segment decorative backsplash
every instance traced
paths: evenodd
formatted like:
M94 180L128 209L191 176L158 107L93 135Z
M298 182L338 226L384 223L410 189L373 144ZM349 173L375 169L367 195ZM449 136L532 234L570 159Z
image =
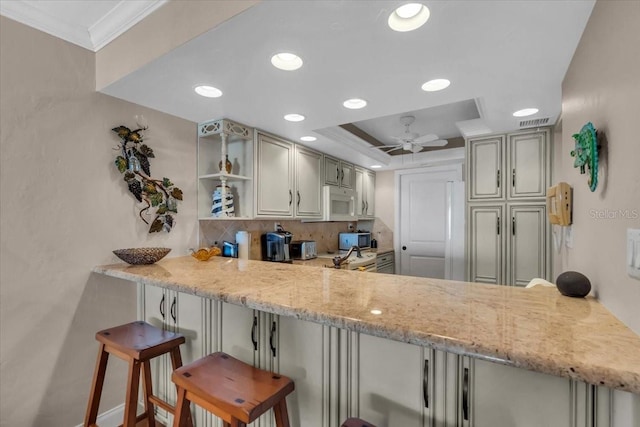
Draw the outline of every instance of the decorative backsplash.
M274 224L278 223L287 231L292 232L294 240L316 240L317 252L338 251L338 233L348 231L349 222L316 222L306 223L296 220L214 220L210 221L200 221L200 234L199 239L201 247L211 246L216 244L221 245L224 240L235 242L236 231L248 231L251 235L251 246L248 258L257 260L261 259L261 247L260 239L262 234L274 230ZM372 238L377 238L379 246L390 247L393 243L393 233L380 221L376 219L375 221L366 221L370 228L372 223Z

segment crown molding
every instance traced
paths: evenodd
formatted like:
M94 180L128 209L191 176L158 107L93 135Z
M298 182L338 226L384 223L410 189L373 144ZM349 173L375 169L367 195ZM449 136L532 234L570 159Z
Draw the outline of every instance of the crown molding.
M94 47L93 51L98 51L119 36L169 1L170 0L161 0L129 1L123 0L115 7L89 28L90 37Z
M0 14L6 17L77 45L89 50L96 52L167 2L169 0L121 1L98 21L89 27L80 24L73 25L63 21L57 17L44 12L37 6L37 2L21 0L14 0L10 1L0 1Z

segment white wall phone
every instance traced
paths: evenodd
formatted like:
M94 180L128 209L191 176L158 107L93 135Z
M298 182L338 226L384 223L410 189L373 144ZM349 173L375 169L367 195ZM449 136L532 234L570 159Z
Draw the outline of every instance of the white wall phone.
M570 185L564 182L561 182L556 185L549 188L546 193L548 218L550 223L562 226L567 226L572 224L572 189Z

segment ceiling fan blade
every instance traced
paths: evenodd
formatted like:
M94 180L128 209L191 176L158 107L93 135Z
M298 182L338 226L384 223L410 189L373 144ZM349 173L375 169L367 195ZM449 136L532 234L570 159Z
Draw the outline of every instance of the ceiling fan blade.
M383 151L390 152L385 150L393 150L398 148L402 145L400 144L394 144L396 145L392 145L374 146L369 147L372 149L379 149L382 151Z
M426 142L430 142L433 141L438 140L438 136L434 134L426 134L418 137L413 140L412 142L419 144Z
M397 146L395 147L394 147L390 150L385 152L387 153L387 154L392 152L398 150L402 149L402 146Z
M435 140L426 142L418 143L416 144L422 147L431 147L444 146L448 144L448 141L445 139L439 139Z

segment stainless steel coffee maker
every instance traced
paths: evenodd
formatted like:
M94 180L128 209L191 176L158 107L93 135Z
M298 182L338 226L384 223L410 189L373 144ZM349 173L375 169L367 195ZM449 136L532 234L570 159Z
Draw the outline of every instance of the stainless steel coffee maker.
M290 232L280 229L279 231L266 233L261 236L262 255L263 261L282 262L291 262L290 251L290 244L293 236Z

